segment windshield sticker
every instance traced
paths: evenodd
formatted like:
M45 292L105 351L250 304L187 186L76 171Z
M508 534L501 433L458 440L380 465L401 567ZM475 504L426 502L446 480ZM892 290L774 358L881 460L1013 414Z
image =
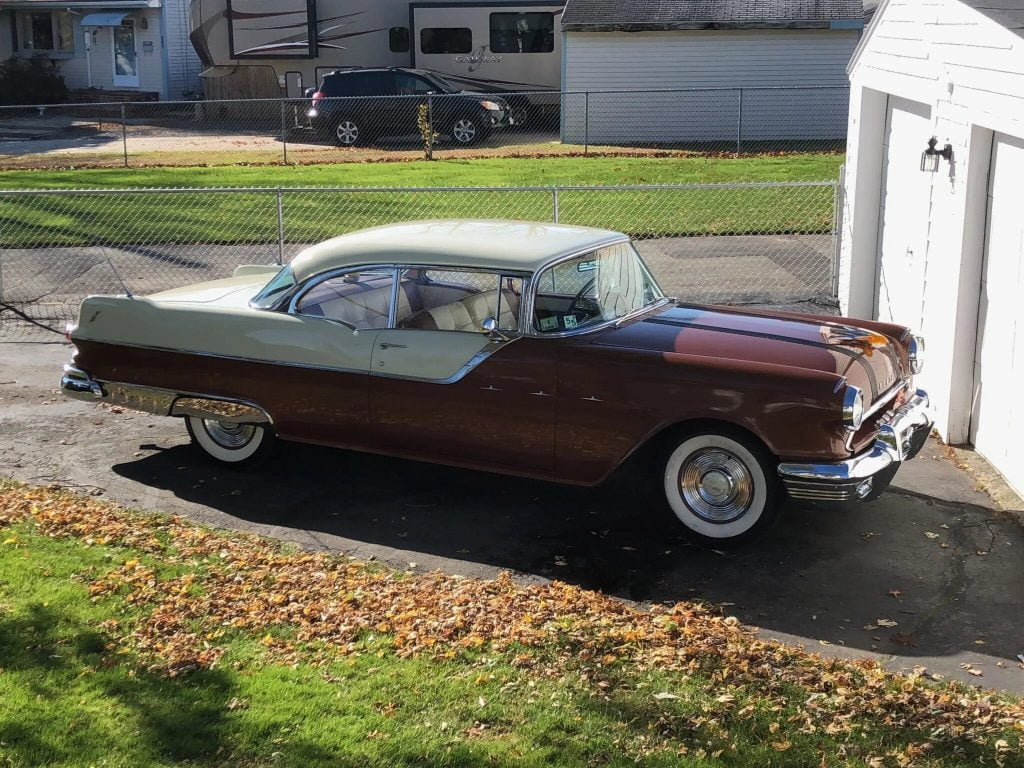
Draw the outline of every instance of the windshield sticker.
M543 331L549 331L557 328L558 322L556 317L542 317L540 320L540 329Z
M595 271L598 267L598 259L587 261L580 261L577 265L577 271L582 272Z
M564 325L566 329L575 329L577 326L577 319L575 315L568 315L564 317Z

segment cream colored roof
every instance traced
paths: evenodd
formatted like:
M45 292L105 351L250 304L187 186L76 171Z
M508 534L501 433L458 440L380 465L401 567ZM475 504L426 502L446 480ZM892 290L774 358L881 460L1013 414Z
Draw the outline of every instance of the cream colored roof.
M291 265L298 281L331 269L362 265L400 263L533 272L546 262L556 258L625 239L626 235L609 230L546 223L503 220L435 220L393 224L363 230L336 237L305 249L294 258Z

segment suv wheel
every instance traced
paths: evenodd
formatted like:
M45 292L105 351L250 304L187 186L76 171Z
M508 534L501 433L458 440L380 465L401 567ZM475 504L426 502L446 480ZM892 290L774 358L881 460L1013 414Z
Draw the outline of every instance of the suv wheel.
M359 144L362 138L360 128L357 123L349 119L344 119L338 123L335 129L335 138L339 146L355 146Z
M480 123L477 119L470 117L460 117L455 120L451 128L451 135L453 140L457 143L463 145L469 145L475 143L483 138L483 131Z

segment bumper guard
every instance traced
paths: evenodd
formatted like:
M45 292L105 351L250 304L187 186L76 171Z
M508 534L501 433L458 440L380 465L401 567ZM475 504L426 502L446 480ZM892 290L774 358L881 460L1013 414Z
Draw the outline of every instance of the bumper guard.
M781 463L777 470L790 496L795 499L830 501L869 500L875 498L883 492L902 463L915 457L922 447L933 425L927 392L919 389L901 406L895 411L889 420L879 426L879 433L871 449L849 459L833 463Z

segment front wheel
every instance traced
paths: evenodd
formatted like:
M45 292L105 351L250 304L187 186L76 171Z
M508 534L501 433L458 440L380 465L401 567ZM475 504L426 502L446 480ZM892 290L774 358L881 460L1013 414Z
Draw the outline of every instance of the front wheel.
M745 435L717 431L688 434L669 446L664 463L663 485L666 501L673 514L686 527L688 535L701 543L718 546L736 543L766 529L778 517L782 496L780 484L771 458L763 447Z
M207 456L221 463L239 466L244 463L253 463L266 456L270 450L275 439L273 434L265 427L253 424L237 424L190 416L185 418L187 430L194 444L203 450Z

